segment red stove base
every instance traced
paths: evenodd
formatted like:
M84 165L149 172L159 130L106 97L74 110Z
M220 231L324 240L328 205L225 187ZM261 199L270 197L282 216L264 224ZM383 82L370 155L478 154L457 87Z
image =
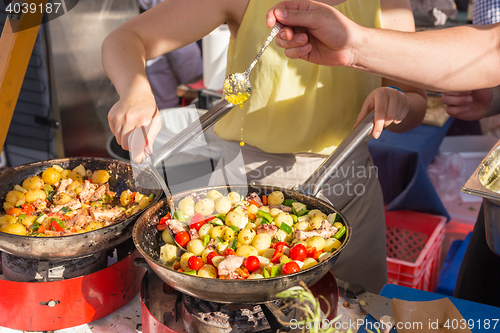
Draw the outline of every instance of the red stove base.
M104 269L88 275L65 280L49 282L17 282L0 280L0 326L18 330L41 331L57 330L76 326L92 322L116 311L135 297L140 289L141 280L146 268L134 266L134 259L140 255L136 250L116 263Z
M182 318L175 318L175 313L176 299L182 294L164 283L153 273L149 271L144 276L141 287L141 320L143 333L185 333ZM323 278L310 288L313 294L317 297L323 295L331 306L328 319L333 320L337 314L338 298L339 296L337 283L332 273L328 272ZM152 298L161 299L162 309L149 309L146 304ZM320 299L322 311L326 313L329 307Z

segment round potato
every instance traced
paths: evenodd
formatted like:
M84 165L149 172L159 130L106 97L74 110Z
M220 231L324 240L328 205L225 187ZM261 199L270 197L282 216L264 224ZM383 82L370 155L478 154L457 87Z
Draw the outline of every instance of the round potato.
M13 206L15 206L17 202L25 199L25 195L23 192L15 190L12 190L7 193L5 201L9 203Z
M309 226L310 225L306 222L299 222L294 226L295 228L295 230L300 230L305 231Z
M253 240L256 235L256 231L252 229L248 228L250 229L245 228L244 230L240 231L240 233L238 235L238 242L244 245L246 245L251 244Z
M30 190L26 192L25 197L27 202L32 203L36 201L38 199L45 200L47 197L47 195L45 191L38 189L34 189L36 190Z
M185 216L189 216L194 215L195 211L195 207L194 200L190 197L185 197L179 202L178 207L184 214Z
M230 198L231 204L235 204L237 202L241 200L241 197L239 193L235 192L230 192L228 195L229 200Z
M311 210L308 214L308 216L311 220L314 217L319 215L322 216L323 219L327 219L327 215L322 212L321 211L317 209L315 209Z
M253 256L257 256L258 254L258 253L257 249L250 245L242 245L237 248L236 253L239 256L246 257Z
M59 171L52 167L48 167L42 174L42 179L45 183L50 185L54 185L60 181L61 179L61 174Z
M214 252L214 250L212 249L207 248L205 249L204 249L201 255L203 262L206 263L207 261L207 257L209 253Z
M215 210L220 214L227 214L231 208L232 207L231 202L231 200L227 197L223 196L219 196L215 201Z
M338 240L332 237L326 240L325 245L323 249L327 252L332 252L339 248L340 247L342 243Z
M268 204L271 206L277 206L283 203L284 201L284 194L280 191L273 191L268 197Z
M71 174L71 170L65 169L62 171L61 172L61 179L65 179L69 178L70 174Z
M322 237L318 236L314 236L307 239L306 242L309 248L310 247L316 247L317 250L320 251L325 247L326 241Z
M194 254L190 252L186 252L181 256L180 263L181 269L184 271L190 270L189 266L188 265L188 261L191 256L194 256Z
M198 231L199 237L202 238L207 234L209 233L209 230L214 226L210 223L206 223L201 226L201 227Z
M265 212L270 213L270 208L267 206L261 206L259 209Z
M279 213L274 219L276 226L280 227L282 223L284 223L290 226L293 226L293 219L291 215L285 212L281 212L283 213Z
M226 217L226 225L228 226L232 226L239 227L241 224L243 219L241 215L236 212L232 211L228 213Z
M54 194L53 200L54 204L59 205L63 205L67 203L72 200L72 198L69 194L62 192L55 195Z
M153 200L149 197L145 196L139 201L139 205L140 209L143 209L147 207L152 201Z
M210 198L214 201L217 201L215 200L223 195L218 191L216 190L210 190L207 194L206 196L209 198Z
M265 233L260 233L255 236L252 241L252 246L257 249L259 255L260 255L267 249L271 246L271 243L272 239L270 235Z
M215 207L215 205L214 201L210 198L204 198L196 203L195 206L195 212L201 214L205 216L211 215L214 211Z
M322 215L315 215L315 216L311 218L309 222L310 226L314 229L318 229L321 227L322 221L324 221L325 220Z
M259 209L258 207L252 204L251 204L248 209L248 211L247 209L248 213L257 214L257 212Z
M42 179L40 177L36 176L32 176L25 179L22 184L22 187L28 190L33 190L40 189L43 187L44 183Z
M27 234L26 228L21 224L19 223L14 223L10 224L7 224L0 227L0 232L8 233L22 236Z
M217 272L216 268L212 265L204 264L199 270L197 274L198 276L208 278L216 278L217 276Z
M304 263L302 267L301 266L301 270L303 270L307 268L311 267L317 264L318 262L314 259L309 257L305 259L303 263Z
M279 214L283 212L281 209L277 208L274 208L270 209L270 210L269 214L274 218Z
M105 170L97 170L92 173L91 180L92 183L102 184L107 183L110 177L109 173Z
M4 215L0 217L0 227L4 225L15 223L17 222L17 218L11 215Z
M222 238L223 235L225 230L228 227L224 226L216 226L212 228L211 228L208 233L209 234L211 238L215 240L218 237Z
M235 238L236 236L236 235L235 231L231 228L226 228L225 230L222 238L226 241L229 241Z
M194 240L190 240L186 246L186 249L190 252L198 256L202 254L202 253L205 248L203 245L203 242L199 239L192 239Z
M131 197L132 193L131 191L127 189L127 190L122 192L120 196L120 201L121 205L125 207L131 203L132 199ZM70 186L74 184L79 182L73 182Z

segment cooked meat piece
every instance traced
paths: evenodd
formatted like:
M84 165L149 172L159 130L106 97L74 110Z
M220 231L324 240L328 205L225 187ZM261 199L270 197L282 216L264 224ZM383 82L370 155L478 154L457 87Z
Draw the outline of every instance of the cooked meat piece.
M200 238L199 237L198 231L195 229L190 229L189 232L190 238L191 240L196 239Z
M97 208L91 207L90 209L90 213L93 219L97 221L111 220L116 218L123 213L120 207L116 207L109 209L105 210L101 208Z
M179 221L175 219L169 219L171 220L167 220L166 223L170 228L174 234L176 234L182 231L186 231L185 230L182 223Z
M57 194L61 193L66 192L67 187L74 181L70 178L66 178L68 179L62 179L58 188L57 189L56 194Z
M82 190L79 194L80 199L85 202L89 202L92 197L94 192L97 188L99 186L98 184L94 184L87 180L86 180L83 185Z
M334 235L337 231L337 228L333 227L327 220L323 220L320 228L309 231L296 230L295 233L295 238L299 240L305 240L310 237L317 236L319 236L325 239L327 239Z
M257 227L257 234L263 233L267 233L268 234L272 237L276 234L278 230L277 226L269 224L262 224L258 226Z
M277 206L269 206L270 209L275 208L277 208L284 212L291 213L292 213L292 208L281 204Z
M263 206L263 204L259 196L260 195L258 195L254 192L250 194L247 198L248 201L255 200L258 204L260 206L258 207Z
M77 214L68 220L67 221L67 226L78 226L82 228L86 227L93 219L88 215L86 211L82 211Z
M212 250L214 250L214 239L210 239L210 240L207 245L207 249Z
M74 211L81 208L81 203L78 199L74 199L65 204L54 206L50 208L50 211L56 213L58 213L63 207L67 207Z
M91 196L89 201L95 201L101 199L106 192L108 188L108 184L104 184L95 190Z
M36 199L34 203L33 201L33 206L34 206L37 213L39 213L46 209L47 207L47 202L46 204L45 200L40 199Z
M218 270L218 274L222 276L226 276L233 272L238 268L243 265L245 258L240 256L234 255L228 255L224 260L219 263Z

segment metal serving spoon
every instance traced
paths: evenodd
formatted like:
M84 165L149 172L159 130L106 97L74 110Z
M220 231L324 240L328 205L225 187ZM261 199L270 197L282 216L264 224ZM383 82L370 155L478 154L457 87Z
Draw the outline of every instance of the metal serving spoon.
M235 73L231 74L226 78L224 82L223 87L224 98L230 103L237 105L242 105L250 97L252 88L249 80L249 76L251 71L262 55L263 53L278 33L284 26L280 23L276 22L265 42L256 56L254 60L250 65L248 69L243 73Z

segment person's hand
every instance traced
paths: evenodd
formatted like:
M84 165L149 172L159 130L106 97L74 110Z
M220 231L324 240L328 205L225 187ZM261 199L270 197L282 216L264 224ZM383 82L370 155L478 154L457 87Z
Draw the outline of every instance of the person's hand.
M367 97L358 116L356 123L354 127L358 125L373 109L374 113L374 127L372 132L375 139L379 137L384 127L386 127L392 124L399 124L404 120L410 110L410 105L404 93L396 89L388 87L381 87L372 91Z
M131 151L131 157L135 162L140 163L143 159L143 153L144 149L151 149L152 145L156 136L161 128L161 123L159 120L159 115L153 94L149 91L134 91L133 93L123 96L111 109L108 115L108 120L110 128L116 138L117 143L121 145L123 149Z
M442 101L446 106L447 113L452 117L467 121L478 120L488 116L493 101L494 93L492 88L462 92L443 93Z
M357 36L357 32L361 27L354 23L332 7L322 3L311 1L285 1L279 3L267 12L267 26L271 27L278 21L286 25L276 38L276 44L285 49L285 55L293 59L302 59L317 64L331 66L348 66L354 61L351 50L350 42Z

